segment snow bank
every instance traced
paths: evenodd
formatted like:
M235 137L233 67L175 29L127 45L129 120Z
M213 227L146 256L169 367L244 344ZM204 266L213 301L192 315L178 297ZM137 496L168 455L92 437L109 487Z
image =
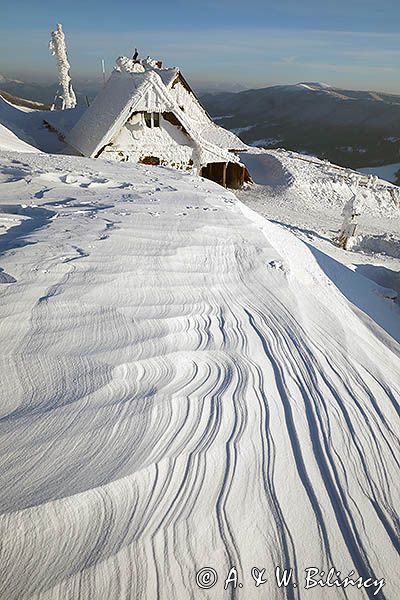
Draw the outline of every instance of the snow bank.
M293 181L293 177L290 172L276 156L263 152L255 153L250 151L239 154L241 161L247 168L253 181L258 184L272 186L283 186L290 185Z
M0 95L0 125L4 126L18 138L27 144L45 152L58 152L66 146L57 137L54 133L50 132L45 126L44 121L51 112L51 111L28 110L15 106L6 100Z
M39 150L31 145L26 143L21 140L11 131L4 126L0 124L0 149L3 150L22 152L31 152L35 153L39 151Z
M353 245L353 249L357 251L376 254L383 254L400 260L400 239L392 234L386 233L388 234L372 235L359 235Z
M269 176L267 172L269 163L279 161L282 170L290 174L291 185L293 190L303 202L305 211L311 200L317 202L320 208L324 206L342 208L355 192L363 203L363 213L372 215L398 218L400 206L400 188L392 185L385 181L362 174L355 171L337 166L328 162L293 152L282 150L258 150L252 149L248 154L248 159L243 153L242 160L247 160L249 165L253 162L257 171L256 182L261 183L268 183ZM265 175L263 175L263 160L266 164ZM275 170L280 169L276 165Z

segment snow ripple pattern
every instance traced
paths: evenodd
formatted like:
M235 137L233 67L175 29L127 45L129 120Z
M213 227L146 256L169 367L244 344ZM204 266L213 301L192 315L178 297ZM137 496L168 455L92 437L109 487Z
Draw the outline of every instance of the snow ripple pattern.
M299 582L306 567L313 566L387 579L379 597L394 600L399 585L395 578L398 555L398 442L397 411L400 387L398 346L386 347L317 265L308 249L295 237L244 208L232 194L207 181L165 169L114 165L82 159L49 157L26 155L23 167L32 169L29 193L21 180L10 184L58 214L24 238L24 245L0 254L1 266L17 280L1 287L0 520L0 597L9 600L214 599L321 598L321 591L277 587L272 576L276 565L294 569ZM215 589L199 590L194 579L197 570L212 565L220 575ZM323 598L368 598L367 591L323 589ZM233 564L238 569L244 589L223 590L223 580ZM253 565L267 570L269 583L256 589L250 576ZM77 174L101 182L103 186L76 187Z

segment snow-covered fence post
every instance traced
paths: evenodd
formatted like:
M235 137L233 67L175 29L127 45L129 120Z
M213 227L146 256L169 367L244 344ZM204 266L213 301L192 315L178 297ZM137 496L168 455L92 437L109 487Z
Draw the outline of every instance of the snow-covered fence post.
M337 240L340 247L346 250L348 249L351 241L355 236L358 224L358 218L361 214L362 202L357 196L357 192L358 184L355 191L350 199L345 205L342 212L344 219Z
M57 60L59 83L62 88L62 109L67 108L74 108L76 105L76 97L72 85L70 73L70 66L68 59L64 33L63 33L61 24L59 23L56 30L51 33L51 39L49 43L49 48L53 55L55 55Z

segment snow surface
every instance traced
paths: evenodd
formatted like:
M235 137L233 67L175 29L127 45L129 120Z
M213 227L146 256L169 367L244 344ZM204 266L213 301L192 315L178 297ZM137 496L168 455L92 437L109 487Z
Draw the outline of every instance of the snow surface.
M58 152L65 148L65 144L59 140L55 134L45 127L44 122L48 115L53 114L49 111L33 110L15 106L6 100L0 94L0 124L5 127L21 140L29 145L45 152Z
M400 392L399 306L384 297L376 283L344 266L316 244L328 215L339 215L352 186L329 165L307 161L288 153L254 151L242 159L258 170L257 183L239 195L260 212L275 211L276 220L295 216L304 228L269 222L215 183L179 171L83 158L40 154L0 153L1 212L4 219L15 218L18 223L0 235L1 400L0 405L0 597L9 600L67 600L230 598L247 599L398 598L397 520L399 501L397 408ZM386 579L384 589L376 597L364 590L331 588L304 590L304 569L314 565L326 572L331 565L341 572ZM368 192L369 218L396 229L399 211L387 187ZM213 590L200 590L195 581L196 571L210 565L220 576ZM276 565L294 569L298 588L278 588L273 576ZM233 565L237 566L244 589L224 590L224 580ZM252 567L266 568L267 583L257 588L250 574ZM315 230L307 234L304 224L315 219Z
M375 293L387 297L395 297L399 302L400 280L400 228L399 212L400 208L400 189L376 178L371 178L320 160L291 152L255 149L241 156L241 160L246 164L256 184L238 192L239 198L252 208L269 219L285 227L306 243L360 274L365 275L376 284ZM342 225L344 207L355 194L355 202L361 207L358 227L351 252L346 252L338 248L335 242ZM380 323L381 315L379 310L373 310L373 318Z
M272 87L280 88L284 89L289 92L294 92L303 91L310 92L333 91L330 85L324 83L314 82L303 82L295 84L287 84L271 86Z
M283 139L281 137L277 138L270 137L268 138L262 138L251 142L251 145L256 147L261 146L270 146L282 143Z
M5 150L21 152L32 152L36 153L40 150L26 143L21 140L11 131L2 125L0 123L0 149Z

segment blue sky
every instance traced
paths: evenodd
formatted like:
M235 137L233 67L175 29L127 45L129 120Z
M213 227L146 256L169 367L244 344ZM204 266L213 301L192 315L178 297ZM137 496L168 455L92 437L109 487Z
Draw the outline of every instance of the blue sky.
M203 0L196 2L189 0L154 0L150 2L88 0L62 2L43 0L2 0L0 11L0 73L30 81L50 82L57 79L55 61L47 49L50 32L60 20L66 33L73 79L100 78L100 61L103 57L110 72L117 55L130 55L136 45L143 54L164 59L164 64L180 66L189 80L200 89L232 89L302 81L317 81L357 89L373 89L400 93L400 0L333 0L329 2L322 0Z

